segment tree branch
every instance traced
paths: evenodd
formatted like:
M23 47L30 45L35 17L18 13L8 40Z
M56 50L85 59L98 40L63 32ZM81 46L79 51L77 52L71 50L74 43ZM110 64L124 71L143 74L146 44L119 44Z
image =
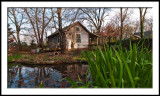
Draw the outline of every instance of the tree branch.
M144 21L146 13L147 13L147 8L145 8L145 11L143 15L143 21Z

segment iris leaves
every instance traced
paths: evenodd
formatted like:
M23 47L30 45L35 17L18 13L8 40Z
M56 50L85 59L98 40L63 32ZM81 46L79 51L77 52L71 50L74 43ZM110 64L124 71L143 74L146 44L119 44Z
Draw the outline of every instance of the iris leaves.
M84 59L85 57L87 61L89 66L89 71L91 75L92 79L92 81L88 84L93 86L87 86L85 87L100 88L151 88L152 86L152 55L151 50L145 47L143 47L144 42L141 41L139 42L142 42L141 45L135 44L131 44L131 41L128 50L122 48L122 46L120 42L117 50L116 47L117 49L116 45L112 47L110 47L106 42L106 46L102 51L102 48L100 47L94 49L96 50L92 51L84 51L83 53ZM74 87L79 88L73 80L67 78ZM87 85L87 77L86 79L86 83L83 84Z

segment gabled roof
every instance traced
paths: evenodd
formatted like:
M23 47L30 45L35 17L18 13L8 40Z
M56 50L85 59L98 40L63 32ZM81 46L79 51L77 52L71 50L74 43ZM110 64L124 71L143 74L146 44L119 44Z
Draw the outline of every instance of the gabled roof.
M153 31L145 31L144 34L144 38L149 38L151 36L152 32ZM141 32L138 32L136 33L133 34L141 37Z
M85 32L89 32L88 33L97 37L99 37L99 36L93 33L92 33L84 26L78 21L70 25L65 27L61 30L66 31L67 31L72 27L78 24L81 24L79 25L87 31ZM55 35L59 34L59 30L56 31L47 37L48 38Z

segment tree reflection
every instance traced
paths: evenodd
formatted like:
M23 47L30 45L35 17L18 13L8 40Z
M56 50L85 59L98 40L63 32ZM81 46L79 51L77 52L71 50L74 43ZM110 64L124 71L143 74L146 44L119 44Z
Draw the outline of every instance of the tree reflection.
M35 78L35 86L39 86L40 82L46 79L46 78L50 78L50 71L49 67L41 66L36 66L38 67L34 68Z
M8 74L7 78L8 82L8 87L11 88L11 87L14 82L14 78L16 75L18 71L18 67L17 66L13 66L9 68L8 69Z
M22 70L22 65L18 65L19 69L19 77L18 88L22 88L21 87L24 82L23 77L21 72Z
M38 68L34 68L34 72L36 77L35 78L35 86L38 86L38 77L37 79L38 75L38 71L37 73L36 70Z
M27 87L31 88L32 87L38 87L41 81L43 81L44 85L44 87L48 87L52 88L56 87L57 88L62 87L66 87L68 86L68 82L64 81L62 81L62 77L68 77L76 81L78 81L78 77L77 76L83 77L85 73L84 67L83 69L83 64L75 64L69 65L69 64L67 65L47 65L33 65L19 65L15 67L8 68L8 87L19 87L17 88ZM83 70L84 72L82 72ZM82 77L81 79L83 79ZM64 84L65 83L67 84ZM12 85L14 86L11 86Z

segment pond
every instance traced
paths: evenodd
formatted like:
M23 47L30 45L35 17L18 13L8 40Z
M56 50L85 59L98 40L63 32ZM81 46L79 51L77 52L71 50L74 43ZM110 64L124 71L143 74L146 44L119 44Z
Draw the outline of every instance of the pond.
M86 64L79 64L55 65L36 65L12 64L8 64L8 79L7 77L8 83L8 88L39 88L40 83L42 80L44 88L67 88L71 87L71 84L65 79L62 78L68 77L74 80L75 81L79 81L78 78L78 74L82 81L85 80L85 75L87 68L88 70L88 65Z

